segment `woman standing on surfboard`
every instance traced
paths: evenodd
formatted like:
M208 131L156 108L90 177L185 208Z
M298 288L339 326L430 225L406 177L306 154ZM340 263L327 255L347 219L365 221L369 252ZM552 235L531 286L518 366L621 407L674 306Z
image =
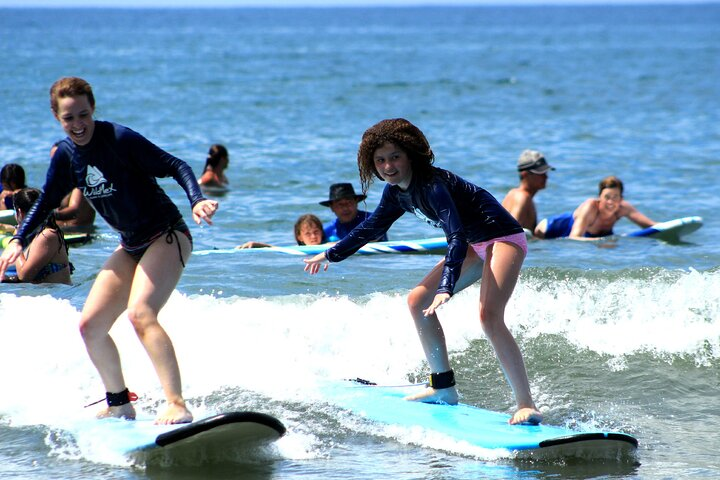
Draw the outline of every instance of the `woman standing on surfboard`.
M305 261L305 270L314 275L329 266L325 261L338 262L350 256L369 241L384 233L404 212L412 212L421 219L444 230L448 244L447 254L408 295L408 302L431 372L429 387L423 393L407 399L428 402L458 403L458 398L453 371L450 366L444 334L436 312L452 295L482 278L480 293L480 320L483 330L491 342L514 393L518 408L509 423L539 423L543 418L533 402L521 351L504 322L504 310L515 286L527 249L524 230L490 193L450 172L433 166L434 155L425 136L416 126L404 119L389 119L379 122L364 133L358 152L358 163L364 195L375 177L387 182L380 203L372 215L333 247Z
M96 210L121 236L120 244L105 263L97 276L84 305L80 322L80 330L88 352L104 383L108 407L99 413L98 417L136 418L124 380L118 350L108 332L120 314L125 310L159 377L168 403L166 411L157 417L156 424L189 423L193 418L182 397L180 374L172 342L157 320L158 314L177 284L192 248L190 232L178 209L157 183L156 177L172 176L184 189L191 203L193 219L198 225L203 219L209 224L219 205L203 197L192 170L186 163L162 150L134 131L114 123L94 120L95 102L91 86L84 79L66 76L54 83L50 91L51 109L74 146L61 142L51 160L43 193L29 212L0 259L0 275L17 259L32 232L74 187L78 187Z

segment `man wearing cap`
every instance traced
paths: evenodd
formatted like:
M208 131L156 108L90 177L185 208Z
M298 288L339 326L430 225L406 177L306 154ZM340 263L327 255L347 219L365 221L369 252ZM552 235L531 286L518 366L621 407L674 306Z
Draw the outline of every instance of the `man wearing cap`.
M518 221L523 228L533 231L537 224L537 213L533 198L538 191L545 188L547 180L547 171L556 169L548 164L543 154L534 150L524 150L519 157L517 165L520 181L520 185L510 190L502 202L502 206Z
M358 209L358 203L366 198L366 195L357 195L351 183L338 183L330 186L328 200L319 202L319 204L330 208L337 218L324 228L325 236L328 242L334 242L343 238L367 218L371 216L370 212L363 211ZM383 234L383 237L375 241L387 241L387 236Z

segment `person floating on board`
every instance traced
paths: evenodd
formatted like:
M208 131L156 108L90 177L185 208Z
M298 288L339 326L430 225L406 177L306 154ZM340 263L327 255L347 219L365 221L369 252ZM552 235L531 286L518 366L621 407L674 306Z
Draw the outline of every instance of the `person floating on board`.
M360 195L356 194L351 183L337 183L330 186L328 200L318 202L321 205L331 208L336 217L329 225L324 228L325 237L331 242L337 241L343 238L370 216L369 212L358 209L358 203L366 198L366 194ZM387 235L383 231L383 234L372 241L387 241Z
M588 240L613 234L613 227L620 218L627 217L642 228L647 228L657 223L640 212L623 198L623 182L615 176L609 176L600 181L598 198L589 198L573 211L544 219L537 225L534 233L538 238L547 239L566 237L576 240Z
M519 186L510 190L502 201L502 205L520 224L523 228L533 232L537 224L537 213L533 198L538 191L546 187L548 172L555 169L548 164L543 154L534 150L524 150L519 157L517 165L520 181Z
M59 207L54 210L54 215L57 222L64 232L70 232L75 233L79 232L86 233L91 233L95 229L94 224L96 213L79 188L74 188L71 192L63 198ZM61 141L66 143L67 148L63 150L69 156L74 144L69 139L64 139L54 143L50 151L51 160L58 148L58 145Z
M79 77L64 77L55 82L50 89L51 109L74 146L69 156L62 153L66 146L62 141L50 162L43 193L28 214L0 258L0 275L19 257L31 234L74 187L80 188L96 210L121 235L120 245L110 256L98 274L81 313L80 330L88 352L104 383L108 407L99 412L98 417L120 417L132 419L136 416L123 376L118 349L108 333L113 324L125 310L158 375L168 403L166 410L157 417L156 423L167 424L190 422L192 418L181 393L181 378L172 342L158 322L158 314L177 284L193 247L190 232L179 210L157 183L156 177L172 177L183 187L192 206L192 217L197 224L203 220L210 224L219 204L203 197L190 165L159 148L139 134L122 125L93 119L95 100L91 86Z
M213 144L209 149L202 176L197 180L203 190L209 193L216 191L227 190L229 182L224 172L229 165L229 154L227 148L220 144Z
M71 284L71 274L74 268L68 257L69 251L62 232L56 223L52 213L39 228L25 252L21 252L15 262L16 274L10 277L3 277L3 282L60 283ZM41 194L39 190L32 188L24 188L16 192L12 197L18 223L20 225Z
M323 225L319 218L312 214L304 214L299 217L294 226L294 235L297 245L320 245L326 243L326 240L323 229ZM273 247L271 244L253 241L249 241L235 248L238 249Z
M450 172L433 166L434 155L425 136L415 125L404 119L388 119L380 122L364 132L358 153L358 162L363 193L367 191L375 176L387 182L379 204L373 214L346 237L324 252L305 260L305 270L313 275L328 268L328 262L338 262L353 254L363 245L383 233L407 211L432 225L443 229L448 243L447 254L409 294L408 303L431 371L429 387L423 392L407 399L454 404L458 402L454 373L450 366L444 334L436 312L455 293L469 286L482 277L480 292L480 324L493 346L516 398L517 408L509 423L538 423L543 419L532 398L521 351L504 322L504 310L515 286L527 249L526 236L521 226L490 193Z

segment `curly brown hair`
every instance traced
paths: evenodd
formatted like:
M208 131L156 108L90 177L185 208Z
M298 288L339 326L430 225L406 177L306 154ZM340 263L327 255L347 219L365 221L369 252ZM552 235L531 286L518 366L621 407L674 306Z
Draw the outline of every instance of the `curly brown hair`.
M410 160L413 175L418 178L427 178L431 173L434 160L434 154L423 132L409 121L402 118L382 120L365 131L360 144L357 158L361 184L363 194L367 194L370 184L374 181L374 177L382 179L374 164L374 152L385 143L391 143L405 152Z

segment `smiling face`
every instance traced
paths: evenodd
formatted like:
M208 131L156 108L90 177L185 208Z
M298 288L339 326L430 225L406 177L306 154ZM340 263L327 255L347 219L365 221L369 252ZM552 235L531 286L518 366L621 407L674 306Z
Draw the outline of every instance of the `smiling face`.
M392 143L387 142L375 150L373 157L375 168L383 180L392 185L396 185L403 190L407 190L412 180L412 167L410 159L404 151Z
M620 207L622 200L622 191L618 188L605 188L600 192L599 199L599 209L609 214L615 213Z
M94 121L93 117L94 109L88 99L87 95L60 97L57 102L57 111L55 114L63 129L75 144L82 146L87 145L90 141L94 132Z

